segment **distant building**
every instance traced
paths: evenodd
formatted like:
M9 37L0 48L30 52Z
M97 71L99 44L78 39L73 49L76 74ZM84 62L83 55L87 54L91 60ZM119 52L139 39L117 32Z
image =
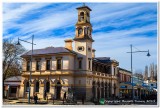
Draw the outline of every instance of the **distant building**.
M144 79L144 80L148 80L148 66L145 66Z
M122 68L118 68L119 83L119 96L123 98L131 98L132 94L131 96L132 92L132 86L131 81L132 73L131 72L127 70Z

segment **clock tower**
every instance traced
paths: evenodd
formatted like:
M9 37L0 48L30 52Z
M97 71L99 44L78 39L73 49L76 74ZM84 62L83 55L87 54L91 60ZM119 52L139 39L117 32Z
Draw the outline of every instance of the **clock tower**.
M92 42L94 42L94 40L92 38L92 26L90 22L90 13L91 9L87 6L83 5L83 6L77 8L78 12L78 18L77 22L75 26L76 26L74 41L75 41L75 50L78 54L78 58L81 58L81 61L76 61L78 62L77 67L77 69L88 71L92 71ZM82 64L82 65L80 64L81 62Z
M78 12L78 19L76 24L75 25L76 29L75 32L75 36L73 40L74 40L75 44L75 52L77 52L77 57L75 61L76 61L76 67L75 67L77 71L76 74L79 74L79 76L76 76L75 81L76 79L76 84L80 86L74 88L76 89L78 95L80 96L77 97L80 97L84 95L86 96L86 99L90 99L91 96L92 98L92 92L91 94L92 88L91 90L92 86L89 82L91 82L92 77L88 76L88 75L92 74L92 43L95 41L92 38L92 26L90 22L90 15L91 9L87 6L83 5L83 6L77 8Z

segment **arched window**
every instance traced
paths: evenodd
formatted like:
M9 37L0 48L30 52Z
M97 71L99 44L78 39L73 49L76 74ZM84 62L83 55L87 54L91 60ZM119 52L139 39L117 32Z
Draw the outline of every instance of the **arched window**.
M83 30L84 29L80 28L78 30L78 36L82 34Z
M24 91L29 92L29 82L26 82L26 90Z
M87 13L87 21L88 23L90 18L89 17L89 13Z
M86 26L84 30L86 36L87 33L87 28Z
M49 81L47 82L46 83L46 92L49 92L50 90L50 85Z
M35 85L35 92L39 92L39 82L37 81Z
M80 15L80 21L83 21L84 19L84 12L81 12Z
M90 28L88 26L87 30L87 34L90 35Z

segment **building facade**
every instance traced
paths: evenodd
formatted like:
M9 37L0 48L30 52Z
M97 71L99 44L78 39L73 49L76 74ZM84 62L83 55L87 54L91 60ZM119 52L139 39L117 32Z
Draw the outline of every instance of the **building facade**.
M19 98L20 88L20 86L22 78L21 76L12 76L14 77L10 77L6 79L5 78L4 85L4 94L5 98L15 98L13 99L17 98L15 99Z
M120 64L116 60L112 60L108 57L95 57L95 51L92 46L94 41L92 37L92 26L90 22L90 15L91 9L87 6L77 7L78 13L78 18L77 22L75 26L76 30L75 31L75 36L73 40L69 39L65 40L65 47L49 47L42 49L34 49L31 61L31 57L32 51L26 53L21 56L23 58L22 71L23 69L22 75L23 79L21 80L19 97L28 98L29 85L31 91L30 95L33 96L34 92L38 94L38 98L44 98L45 92L50 100L53 96L56 99L62 99L65 92L68 94L71 90L77 99L81 99L83 95L87 100L103 98L109 98L113 97L118 96L119 91L118 86L118 81L117 74L118 76L117 66ZM31 81L29 84L29 79L30 71L31 73ZM72 43L74 41L75 45L73 50ZM32 68L30 67L32 62Z
M122 68L118 68L119 82L119 97L122 98L127 98L125 99L130 98L131 98L132 94L132 80L131 82L132 73L131 72L127 70Z

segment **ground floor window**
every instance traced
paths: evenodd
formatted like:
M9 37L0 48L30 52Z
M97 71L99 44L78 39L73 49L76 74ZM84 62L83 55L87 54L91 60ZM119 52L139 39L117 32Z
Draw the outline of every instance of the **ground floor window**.
M29 82L26 82L26 92L29 92Z
M50 83L48 82L46 82L46 92L49 92L50 90Z
M39 92L39 82L36 82L35 92Z

